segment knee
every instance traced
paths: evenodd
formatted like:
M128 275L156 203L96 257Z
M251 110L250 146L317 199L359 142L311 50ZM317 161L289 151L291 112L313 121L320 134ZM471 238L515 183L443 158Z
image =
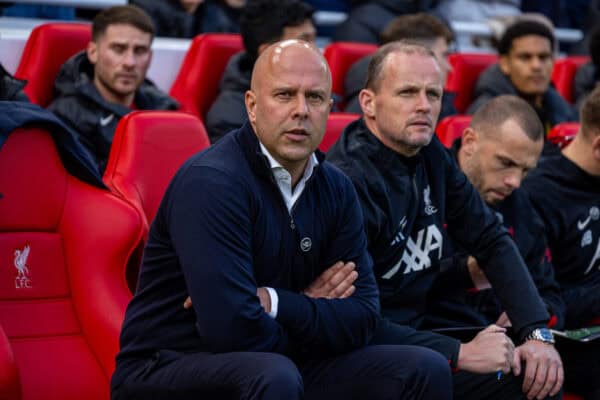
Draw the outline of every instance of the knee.
M417 347L412 350L414 351L412 360L416 367L415 372L425 379L440 382L446 382L451 385L452 376L449 361L439 353L433 350L426 348Z
M251 385L253 391L263 394L258 397L267 399L274 398L284 398L288 400L301 399L303 394L303 382L302 377L295 364L287 357L276 354L269 354L256 363L256 374Z

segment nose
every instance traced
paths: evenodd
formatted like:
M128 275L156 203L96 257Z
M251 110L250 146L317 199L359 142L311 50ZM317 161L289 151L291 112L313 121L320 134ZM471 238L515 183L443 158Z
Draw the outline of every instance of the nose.
M431 102L426 92L424 90L419 92L417 100L417 110L421 112L430 112L432 108Z
M133 50L129 51L127 51L124 53L123 60L123 65L127 66L128 67L134 67L135 65L135 56Z
M296 100L294 106L294 117L303 119L307 117L308 115L308 103L306 99L303 94L299 94L296 96Z
M522 180L522 174L520 173L515 172L506 176L504 182L507 187L511 188L511 190L515 190L519 188Z

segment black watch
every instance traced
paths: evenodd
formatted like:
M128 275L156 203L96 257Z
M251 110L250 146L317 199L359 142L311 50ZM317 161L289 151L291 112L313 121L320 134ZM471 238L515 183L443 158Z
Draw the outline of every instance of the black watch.
M555 342L554 336L551 330L547 328L536 328L527 335L525 339L528 340L535 340L540 341L544 343L550 344L554 344Z

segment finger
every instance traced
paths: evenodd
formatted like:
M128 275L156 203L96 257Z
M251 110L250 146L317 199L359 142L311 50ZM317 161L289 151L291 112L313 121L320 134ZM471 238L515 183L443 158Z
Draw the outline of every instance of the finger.
M523 380L523 387L522 385L523 392L528 394L532 388L533 384L535 380L537 368L537 362L530 358L525 362L525 372Z
M548 368L545 362L541 362L537 364L536 373L531 387L527 395L529 399L545 397L544 392L548 393L551 387L552 386L546 387L549 384L547 382ZM552 384L553 387L553 381Z
M564 370L562 364L558 364L556 374L557 378L554 386L549 393L552 396L556 395L560 390L564 382Z
M338 261L319 275L315 281L310 285L311 289L316 290L323 288L330 281L331 277L337 273L345 264L344 262Z
M358 275L356 271L352 271L347 277L328 293L331 298L340 298L346 291L350 286L352 286L357 276Z
M190 296L188 296L185 300L183 305L184 307L184 309L190 309L192 306L192 301Z
M324 287L328 294L332 296L336 296L344 292L350 284L352 284L356 278L356 276L354 271L355 265L354 263L347 263L334 274L333 274L325 284ZM344 288L341 290L336 290L340 285ZM349 279L351 283L347 283Z
M355 291L355 287L356 286L352 285L339 297L342 298L346 298L351 296Z
M515 348L513 355L512 369L513 373L515 376L519 376L521 372L521 356L519 348Z
M557 365L551 362L550 365L546 365L546 374L542 388L538 392L537 397L539 400L546 398L550 392L554 387L556 383L557 377ZM539 367L538 370L539 372Z
M482 331L482 332L497 333L499 332L502 333L506 332L506 329L497 325L493 324L491 324Z

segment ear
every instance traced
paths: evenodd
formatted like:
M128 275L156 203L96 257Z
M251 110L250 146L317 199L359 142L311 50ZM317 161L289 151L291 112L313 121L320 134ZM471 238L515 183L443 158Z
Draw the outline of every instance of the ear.
M250 123L254 126L256 119L256 94L251 90L247 90L245 93L245 103L246 109Z
M501 70L505 75L509 75L510 71L510 63L507 55L501 55L499 58L499 59L498 63Z
M593 141L592 142L592 151L593 157L600 165L600 135L596 135Z
M359 103L364 115L369 118L374 119L376 114L375 94L372 90L368 89L362 89L360 92L358 97Z
M96 42L92 41L90 41L87 46L86 53L87 51L87 56L90 63L95 65L97 63L98 57L98 50Z
M475 151L478 143L479 137L478 133L473 129L471 127L467 127L462 133L461 148L467 155L472 155Z

